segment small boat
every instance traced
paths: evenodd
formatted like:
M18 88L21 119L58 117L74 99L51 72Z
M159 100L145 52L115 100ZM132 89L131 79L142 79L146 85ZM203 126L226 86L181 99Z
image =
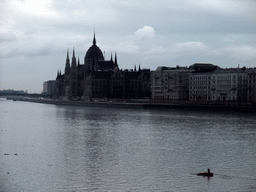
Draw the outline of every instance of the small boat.
M208 169L207 172L200 173L196 174L199 176L203 176L212 177L213 175L214 174L210 172L210 169Z

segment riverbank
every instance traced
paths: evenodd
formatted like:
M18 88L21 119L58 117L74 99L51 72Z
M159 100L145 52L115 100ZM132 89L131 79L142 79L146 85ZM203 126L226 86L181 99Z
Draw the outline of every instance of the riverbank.
M110 100L94 99L91 101L71 101L55 100L40 98L15 98L14 101L19 100L17 101L32 102L45 104L64 105L74 106L101 107L124 108L158 108L181 109L204 110L234 111L249 112L256 112L256 105L239 103L208 103L210 102L204 103L193 103L189 101L178 101L180 102L174 101L156 101L147 99L145 100Z

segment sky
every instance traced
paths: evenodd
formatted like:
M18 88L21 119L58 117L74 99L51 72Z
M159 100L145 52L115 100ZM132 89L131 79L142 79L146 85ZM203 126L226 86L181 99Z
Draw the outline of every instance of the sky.
M135 65L154 70L159 66L173 67L178 66L188 66L194 63L211 63L223 68L238 67L256 67L256 0L160 0L156 1L150 0L20 0L0 0L0 90L7 89L26 90L30 93L41 93L43 88L43 82L50 80L55 80L58 71L64 72L67 50L71 53L74 47L76 56L82 65L87 50L92 45L93 35L95 30L97 44L105 55L105 59L109 60L116 51L119 68L124 69L133 69Z

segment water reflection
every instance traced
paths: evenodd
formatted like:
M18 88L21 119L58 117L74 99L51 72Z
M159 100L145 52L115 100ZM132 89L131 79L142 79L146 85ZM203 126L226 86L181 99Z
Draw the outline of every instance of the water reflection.
M71 183L75 181L78 183L87 183L86 187L84 186L87 190L97 190L100 185L102 185L102 178L106 174L108 174L108 169L113 166L117 165L116 148L117 144L116 137L118 134L118 127L115 127L115 115L110 116L112 121L109 121L106 111L100 114L99 111L92 110L95 108L90 108L87 110L83 110L76 108L72 108L72 110L66 108L56 111L58 117L64 116L65 128L63 137L65 138L65 165L68 169L73 171L66 172L65 183ZM72 181L69 180L73 177Z

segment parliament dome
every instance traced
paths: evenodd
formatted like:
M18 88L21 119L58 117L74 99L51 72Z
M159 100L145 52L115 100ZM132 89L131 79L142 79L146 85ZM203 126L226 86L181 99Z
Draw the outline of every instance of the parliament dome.
M96 44L95 34L94 33L93 45L87 50L85 58L86 60L90 60L93 59L91 60L97 59L98 61L100 60L104 60L104 57L102 52L98 46Z

